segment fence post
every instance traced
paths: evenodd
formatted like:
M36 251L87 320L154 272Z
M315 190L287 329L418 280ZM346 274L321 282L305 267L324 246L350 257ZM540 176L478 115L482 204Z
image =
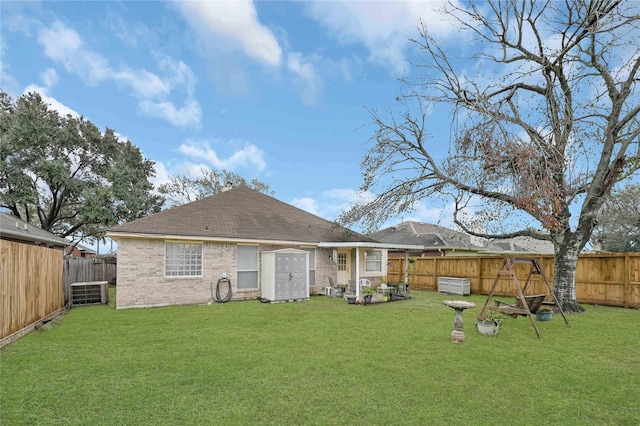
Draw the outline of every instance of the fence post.
M629 303L630 295L630 257L627 253L624 258L624 262L623 275L624 273L623 282L623 300L624 308L629 308L630 302Z

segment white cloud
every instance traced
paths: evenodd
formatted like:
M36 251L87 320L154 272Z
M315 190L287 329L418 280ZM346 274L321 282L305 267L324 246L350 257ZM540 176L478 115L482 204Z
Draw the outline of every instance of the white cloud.
M154 186L156 188L159 186L170 182L170 174L167 168L163 162L157 161L155 163L155 176L150 179L150 181Z
M312 198L307 197L305 198L297 198L292 200L289 204L299 208L315 215L319 215L318 210L318 204L316 200Z
M35 92L39 93L43 101L49 105L51 109L56 110L59 114L63 116L70 115L74 117L80 117L80 114L71 108L65 105L47 94L49 88L45 88L35 85L29 85L24 89L23 94L26 94L30 92Z
M204 141L194 141L192 140L180 145L179 152L188 157L202 159L208 162L209 166L219 169L225 169L230 171L234 171L244 167L260 172L266 167L262 152L254 145L246 143L240 149L236 149L228 158L221 158L208 142Z
M111 77L117 82L130 88L141 98L158 98L166 96L170 93L169 85L156 75L143 69L144 70L134 70L124 66L120 71L115 72Z
M409 43L408 38L417 36L417 29L421 20L426 23L430 32L439 35L446 35L455 32L456 28L452 21L440 12L446 2L442 0L430 0L432 1L384 2L336 2L318 1L306 3L309 15L326 29L327 33L343 44L358 43L364 45L369 53L369 61L389 68L396 73L403 73L408 67L405 51Z
M295 76L294 82L300 89L303 102L307 105L312 105L316 103L318 95L322 88L323 82L322 80L316 72L314 66L309 58L305 58L301 53L293 52L288 54L287 63L287 67Z
M6 53L7 47L5 43L4 39L0 39L0 81L2 84L2 89L8 94L13 97L18 93L19 87L17 80L7 71L7 67L6 62L2 59L7 57Z
M175 126L184 127L197 127L201 121L202 111L200 104L196 101L192 99L188 99L182 107L178 108L171 102L166 101L156 102L144 100L139 102L140 111L145 115L153 117L157 117L165 120Z
M282 50L272 31L260 23L253 2L249 0L239 0L237 1L221 1L203 2L193 1L176 3L178 8L199 34L204 43L223 45L226 50L240 50L248 57L259 62L272 66L279 66L281 62Z
M40 77L45 87L50 88L56 85L58 81L58 76L56 71L52 68L48 68L40 74Z
M147 43L151 41L157 41L158 37L154 32L145 25L140 22L128 22L123 20L121 16L111 11L107 11L107 23L114 34L123 42L130 46L136 47L141 43Z
M83 42L78 33L61 22L56 20L49 28L45 27L40 30L38 40L43 47L46 56L63 66L66 71L78 75L88 85L93 86L110 81L131 90L132 94L139 100L139 109L142 114L163 119L176 126L199 126L202 114L200 105L194 97L195 78L188 66L181 61L177 61L167 56L158 56L159 67L166 75L160 76L144 69L133 69L125 65L120 66L119 69L113 69L106 58L84 46ZM175 91L182 89L186 92L186 98L182 107L176 107L169 97Z

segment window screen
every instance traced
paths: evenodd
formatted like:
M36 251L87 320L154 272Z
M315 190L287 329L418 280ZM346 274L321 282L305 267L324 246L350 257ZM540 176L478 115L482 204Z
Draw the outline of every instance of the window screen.
M367 250L365 253L365 272L382 272L382 250Z
M259 257L258 246L238 245L238 260L237 283L237 290L258 289L258 259Z

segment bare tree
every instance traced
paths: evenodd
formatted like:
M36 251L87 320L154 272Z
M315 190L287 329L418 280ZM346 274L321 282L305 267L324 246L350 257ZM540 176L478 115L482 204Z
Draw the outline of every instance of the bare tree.
M166 197L172 207L178 206L204 198L221 192L226 184L230 183L234 186L245 186L268 195L273 195L270 186L254 178L249 182L239 174L225 170L220 171L203 167L199 169L199 177L192 177L176 174L171 176L169 182L159 186L157 191Z
M414 41L427 59L418 65L421 76L402 80L406 91L397 98L399 109L382 114L376 109L370 110L375 128L370 147L361 164L364 180L360 191L370 197L355 202L338 219L345 224L359 223L369 231L427 198L445 193L455 196L454 222L469 234L489 238L528 236L555 243L554 289L566 312L579 312L584 309L576 303L575 272L578 255L591 236L599 210L617 181L637 172L640 165L638 148L639 122L640 17L638 4L628 1L582 0L550 1L496 0L486 2L450 3L445 11L460 28L463 39L455 41L467 61L461 61L458 51L433 38L424 24L420 29L420 37ZM427 127L433 110L450 112L452 121L448 155L436 157L448 143L430 136ZM479 215L487 222L483 231L472 225ZM472 75L469 60L474 61Z

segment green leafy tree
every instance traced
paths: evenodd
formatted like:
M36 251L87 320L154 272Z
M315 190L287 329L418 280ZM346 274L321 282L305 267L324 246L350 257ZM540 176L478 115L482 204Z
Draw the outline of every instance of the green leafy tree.
M450 23L460 29L454 44L449 40L437 40L424 24L415 43L425 58L416 68L421 75L404 80L406 92L398 97L399 111L370 110L375 128L371 145L361 164L364 182L360 189L367 197L353 204L340 218L343 224L359 223L371 230L389 218L415 207L419 201L448 192L454 199L454 222L471 235L487 238L532 237L555 244L554 290L567 313L585 310L576 302L575 277L578 255L590 238L600 209L615 183L639 170L638 143L640 132L640 14L637 2L618 0L570 0L564 1L496 0L492 1L451 1L445 7ZM448 133L435 142L429 128L433 113L450 114L452 122ZM474 227L479 209L484 229Z
M598 243L602 244L603 249L607 251L618 252L640 252L640 183L635 184L628 184L621 189L614 191L611 196L603 205L598 215L598 223L592 237L592 245L595 247Z
M0 207L28 222L62 237L70 237L77 241L103 239L107 228L123 221L133 220L159 211L164 201L162 197L152 193L153 187L149 180L155 173L153 162L144 158L139 149L129 141L120 141L110 128L102 132L88 120L71 116L62 117L48 106L36 92L23 95L14 103L6 93L0 91Z
M171 176L169 182L158 187L158 191L165 196L172 206L177 206L201 199L221 192L228 182L234 186L245 186L268 195L272 195L275 193L270 190L270 186L254 178L249 182L241 176L239 174L225 170L219 171L214 169L202 168L200 170L199 177L192 177L176 174Z

